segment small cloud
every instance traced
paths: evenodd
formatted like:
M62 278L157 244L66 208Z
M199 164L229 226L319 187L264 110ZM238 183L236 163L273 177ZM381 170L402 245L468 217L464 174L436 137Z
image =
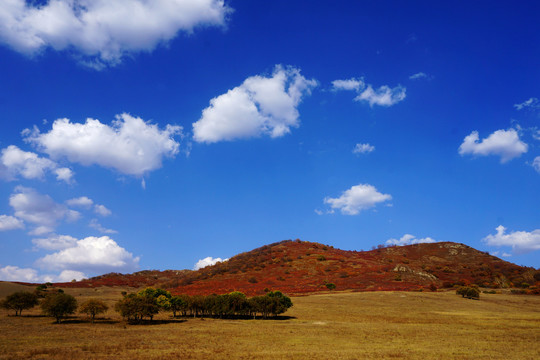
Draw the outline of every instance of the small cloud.
M360 102L364 101L369 103L372 108L375 105L388 107L396 104L406 98L406 88L400 85L392 88L386 85L381 86L377 89L374 89L372 85L366 84L362 78L350 78L352 79L340 80L336 80L332 81L332 91L345 90L354 91L358 94L354 99L354 101Z
M391 199L391 195L379 193L374 186L367 184L360 184L351 187L351 188L343 192L341 196L337 198L333 198L327 197L324 199L324 203L330 205L332 210L340 210L342 214L349 215L356 215L363 210L364 210L374 207L376 204L387 201Z
M514 107L518 110L533 110L540 109L540 102L538 98L536 98L532 97L522 103L518 104L514 104Z
M119 233L115 230L105 228L99 223L97 219L92 219L89 224L90 227L95 229L102 233L109 234L114 234Z
M196 270L198 270L205 267L213 265L219 262L229 261L228 260L230 259L225 259L209 257L206 257L206 258L198 260L193 269Z
M107 168L112 168L123 174L139 177L162 166L162 162L165 157L174 157L179 151L179 144L174 137L182 134L182 127L168 124L163 130L156 125L145 121L140 118L124 113L117 116L111 125L106 125L95 119L87 119L85 123L73 123L68 119L59 119L55 120L50 131L42 134L36 126L33 130L27 129L23 131L24 140L32 144L55 159L64 158L72 162L87 166L95 164ZM67 176L65 170L60 176Z
M35 189L17 186L14 192L10 197L9 202L14 211L16 217L37 226L29 233L33 235L42 235L48 232L53 232L58 222L64 220L70 222L78 220L82 214L54 201L50 196L38 193Z
M55 253L47 255L37 261L38 266L50 269L79 271L83 272L87 271L103 273L113 271L132 271L138 268L139 257L135 257L125 249L119 246L114 240L107 236L100 237L88 237L77 241L70 247L61 250Z
M32 240L32 243L38 248L50 250L61 250L69 248L75 246L78 240L72 236L66 235L59 235L53 234L48 237L44 238L37 238Z
M500 256L505 257L511 257L512 255L508 253L505 252Z
M466 136L459 148L459 154L463 156L467 154L482 156L495 155L501 157L501 163L505 163L512 159L520 156L528 151L528 145L520 140L517 130L511 129L509 130L498 130L491 134L486 138L479 142L479 135L477 131L473 131L470 135Z
M405 99L406 95L406 88L400 85L393 88L391 88L385 85L378 88L379 89L374 90L370 84L368 87L353 100L358 101L364 101L369 103L372 108L374 104L376 105L387 107L392 106Z
M83 197L75 198L66 201L66 204L70 206L86 208L86 209L90 208L93 204L93 200L85 196L81 196Z
M533 161L532 166L539 174L540 172L540 156L537 156Z
M482 239L488 246L511 246L514 253L522 254L538 250L540 250L540 229L537 229L530 232L522 231L518 231L506 233L506 228L501 225L496 228L496 234L491 234Z
M19 219L15 217L6 215L0 215L0 231L5 231L19 229L23 229L24 227L24 223Z
M414 80L425 79L429 79L433 78L429 75L423 72L419 72L414 74L410 76L409 75L409 79Z
M20 149L17 146L11 145L1 151L0 160L0 177L8 181L12 181L18 178L43 180L46 173L51 173L56 175L57 180L70 184L73 180L73 174L72 169L61 167L55 162L49 159L41 157L32 152L27 152Z
M437 242L437 241L429 237L423 238L416 238L416 236L409 234L405 234L399 239L395 239L393 238L386 241L386 244L391 245L396 245L400 246L407 245L425 243L432 243Z
M94 211L95 213L105 217L108 216L112 215L112 211L107 208L103 205L96 204L94 207Z
M314 212L318 215L323 215L324 213L324 212L318 209L315 209Z
M368 143L362 144L359 143L355 145L352 152L355 154L361 154L373 152L375 149L376 148Z
M365 84L362 78L350 78L352 79L340 80L336 80L332 81L332 91L337 91L341 90L354 91L358 92L364 88Z
M272 77L266 77L259 75L249 77L240 85L217 97L210 100L210 106L204 109L201 118L193 124L193 139L198 142L211 143L256 137L263 135L267 135L273 138L281 137L289 133L291 129L300 126L298 107L303 97L310 94L312 89L318 84L314 79L309 80L300 74L300 69L276 65Z

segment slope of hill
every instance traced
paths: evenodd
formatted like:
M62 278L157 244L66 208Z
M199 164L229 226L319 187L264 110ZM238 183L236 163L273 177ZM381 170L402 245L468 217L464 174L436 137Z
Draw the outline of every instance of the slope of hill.
M415 290L432 287L451 287L456 284L475 284L486 287L520 287L534 284L540 280L540 271L516 265L462 244L447 242L384 247L369 251L347 251L316 243L297 240L286 240L239 254L226 261L195 271L187 270L143 271L132 274L108 274L86 280L58 285L68 287L88 287L121 285L137 287L146 286L157 286L169 289L174 293L202 294L223 293L237 290L252 295L264 293L265 289L278 289L291 294L327 291L334 284L337 290L369 291L382 290Z

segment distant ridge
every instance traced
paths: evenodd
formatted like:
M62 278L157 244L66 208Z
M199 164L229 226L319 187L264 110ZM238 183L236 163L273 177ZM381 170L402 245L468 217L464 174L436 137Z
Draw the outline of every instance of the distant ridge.
M388 290L407 291L434 288L452 287L456 284L475 284L486 287L520 287L540 282L540 271L508 262L463 244L450 242L427 243L403 246L382 247L369 251L346 251L318 243L296 240L285 240L239 254L226 261L194 271L190 270L150 270L127 274L112 273L77 282L56 284L65 287L132 286L157 286L168 289L175 293L201 294L224 293L238 290L250 295L260 294L269 289L278 289L290 294L297 294L328 291L335 285L335 290L369 291Z

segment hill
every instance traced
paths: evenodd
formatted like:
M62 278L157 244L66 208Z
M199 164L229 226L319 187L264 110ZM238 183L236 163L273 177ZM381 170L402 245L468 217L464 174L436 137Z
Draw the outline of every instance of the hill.
M133 286L157 286L168 289L175 293L201 294L224 293L237 290L252 295L264 293L266 289L279 289L290 294L296 294L327 291L334 283L336 290L368 291L387 290L415 290L433 288L451 287L455 285L476 284L480 286L493 288L526 287L540 281L540 271L516 265L463 244L448 242L430 243L401 246L382 247L369 251L345 251L317 243L297 240L287 240L261 247L235 256L226 261L194 271L190 270L150 270L129 274L112 273L77 282L56 284L63 287Z

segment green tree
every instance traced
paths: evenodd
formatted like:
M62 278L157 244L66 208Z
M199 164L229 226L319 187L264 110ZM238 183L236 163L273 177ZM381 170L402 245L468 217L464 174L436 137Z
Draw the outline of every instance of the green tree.
M176 317L176 313L181 311L185 311L187 307L187 302L182 297L178 296L172 296L170 300L169 301L170 305L170 309L173 313L173 317Z
M462 297L470 299L474 299L478 300L480 296L480 292L478 288L474 287L462 286L457 289L456 292L457 295L462 295Z
M159 307L157 303L156 299L150 296L144 296L136 294L129 294L115 304L115 310L121 314L121 316L128 319L128 321L133 321L138 322L142 320L146 317L150 318L151 321L154 315L159 312Z
M56 318L57 323L60 323L62 318L67 315L75 313L77 306L77 302L75 298L71 295L63 293L58 292L48 294L43 300L40 305L42 309L45 314Z
M89 299L81 304L79 310L80 313L82 313L86 314L91 317L92 324L93 322L94 324L95 316L97 315L105 312L108 310L108 306L102 301L98 299Z
M12 294L8 296L0 303L0 307L10 310L15 310L15 315L18 316L22 314L22 310L30 309L38 304L38 296L34 293L24 291L20 291Z

